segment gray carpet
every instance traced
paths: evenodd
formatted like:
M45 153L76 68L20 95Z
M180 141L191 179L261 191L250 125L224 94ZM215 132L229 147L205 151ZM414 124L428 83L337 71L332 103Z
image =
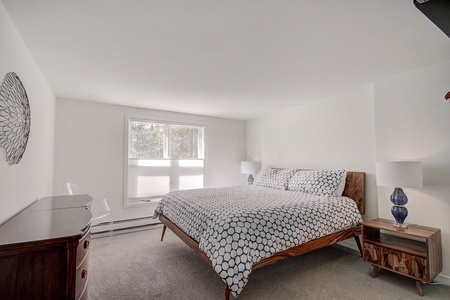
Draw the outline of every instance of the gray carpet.
M161 226L158 228L113 236L113 245L107 244L108 238L98 238L91 241L89 300L154 299L185 299L206 300L223 299L224 284L216 273L186 245L168 230L164 242L159 241L161 230ZM372 267L362 261L360 256L337 247L328 247L314 252L254 271L249 278L249 282L237 299L241 300L294 299L450 299L450 287L443 285L423 285L424 297L418 296L414 280L381 269L377 278L371 278Z

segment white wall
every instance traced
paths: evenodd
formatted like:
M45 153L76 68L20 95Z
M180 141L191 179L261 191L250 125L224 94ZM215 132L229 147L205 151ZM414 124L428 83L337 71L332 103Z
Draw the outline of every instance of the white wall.
M448 281L450 276L450 106L443 98L450 89L450 61L379 81L355 92L276 113L247 122L247 158L260 161L265 165L285 167L318 168L343 168L367 173L366 220L378 217L392 219L390 209L392 205L389 199L392 188L376 187L374 167L375 162L399 159L419 160L423 162L424 187L420 189L404 189L409 198L407 222L440 228L442 232L444 268L440 278Z
M2 3L0 3L0 85L7 72L15 72L21 80L28 95L31 112L31 130L26 150L19 164L10 165L6 162L4 149L0 149L0 225L37 199L52 194L53 171L54 123L54 109L55 97L47 82L38 68L10 19Z
M54 183L54 193L59 195L61 183L72 182L78 184L84 191L95 197L102 197L107 198L114 212L114 219L118 220L142 217L153 215L154 206L131 208L123 208L125 143L125 114L141 115L160 120L168 120L204 124L205 153L204 172L204 187L214 187L245 184L245 175L240 174L240 161L245 159L245 123L240 121L144 109L82 101L77 101L58 98L56 102L56 129Z
M291 109L274 113L268 116L247 121L247 158L261 162L262 166L291 167L318 169L342 169L366 172L366 220L378 216L374 171L375 150L374 145L373 94L372 84L351 93L304 105Z
M376 139L376 156L378 161L399 160L422 160L424 187L419 189L404 189L409 199L407 206L409 213L406 222L441 228L442 232L444 271L440 274L450 277L450 104L444 100L444 95L450 91L450 61L379 81L375 83L375 117ZM392 204L389 199L393 189L382 187L378 189L378 204L380 217L392 219L390 211Z

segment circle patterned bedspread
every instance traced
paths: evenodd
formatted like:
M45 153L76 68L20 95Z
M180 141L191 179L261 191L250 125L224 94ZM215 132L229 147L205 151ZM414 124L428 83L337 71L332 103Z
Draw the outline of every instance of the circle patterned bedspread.
M199 247L209 258L215 271L228 285L233 296L237 297L247 283L254 264L276 253L326 235L353 227L362 222L362 218L354 201L346 197L330 196L320 196L301 192L289 191L258 186L234 186L236 187L211 188L171 192L163 197L155 211L155 217L161 214L165 216L191 237L199 243Z

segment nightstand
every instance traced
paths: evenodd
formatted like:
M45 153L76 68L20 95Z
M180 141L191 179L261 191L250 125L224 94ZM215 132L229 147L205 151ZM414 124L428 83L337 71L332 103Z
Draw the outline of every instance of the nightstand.
M378 268L383 268L410 278L416 280L416 284L419 295L423 297L422 282L431 283L434 279L442 270L442 256L441 233L440 229L412 224L407 228L397 228L392 225L393 221L379 218L366 222L362 222L362 236L363 260L373 265L372 277L376 278Z

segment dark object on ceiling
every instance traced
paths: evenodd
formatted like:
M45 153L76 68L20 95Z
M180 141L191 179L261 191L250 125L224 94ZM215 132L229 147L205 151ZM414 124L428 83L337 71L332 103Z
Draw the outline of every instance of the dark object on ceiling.
M0 147L4 149L6 154L6 161L11 165L19 163L25 151L27 144L30 131L31 122L30 119L30 107L27 94L23 85L17 74L13 72L10 72L6 74L0 88Z
M414 5L429 19L449 37L450 37L450 0L414 0Z

